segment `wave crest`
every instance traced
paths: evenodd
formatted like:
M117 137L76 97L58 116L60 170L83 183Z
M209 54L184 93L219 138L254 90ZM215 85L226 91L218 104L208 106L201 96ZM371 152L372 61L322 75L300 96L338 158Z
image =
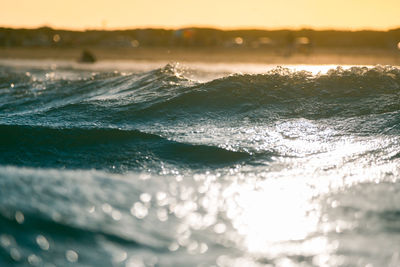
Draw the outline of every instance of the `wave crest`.
M126 123L164 118L179 118L183 116L187 119L195 117L234 116L247 113L254 117L277 116L314 118L336 116L355 116L378 113L395 112L400 110L400 71L397 67L379 66L371 68L363 67L355 67L348 69L339 68L315 75L306 71L291 71L285 68L277 68L262 74L237 74L203 83L196 82L184 77L185 70L178 65L169 64L164 67L140 74L129 74L117 73L110 76L95 75L87 79L73 80L42 81L43 90L39 90L35 84L16 84L14 90L3 91L0 97L3 103L0 107L0 115L15 124L27 124L14 121L13 116L25 116L29 114L40 118L47 117L48 121L69 114L72 120L91 120L95 117L101 122Z

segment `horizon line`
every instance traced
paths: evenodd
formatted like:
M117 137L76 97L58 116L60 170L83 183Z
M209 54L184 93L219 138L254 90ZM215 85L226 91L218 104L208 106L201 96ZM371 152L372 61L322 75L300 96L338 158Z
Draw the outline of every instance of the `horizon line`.
M304 25L296 27L267 27L251 26L229 27L224 27L212 25L185 25L173 27L156 25L148 25L132 27L88 27L84 28L66 27L60 27L52 25L47 24L32 26L19 26L1 25L0 23L0 28L4 28L18 30L24 29L33 30L43 28L49 28L54 30L65 31L75 31L79 32L92 31L124 31L128 30L149 29L176 30L193 28L202 29L212 29L224 31L247 30L275 31L299 31L303 30L322 31L345 31L349 32L366 31L371 31L386 32L394 30L400 29L400 25L391 27L383 28L375 28L367 27L363 28L321 27L315 27Z

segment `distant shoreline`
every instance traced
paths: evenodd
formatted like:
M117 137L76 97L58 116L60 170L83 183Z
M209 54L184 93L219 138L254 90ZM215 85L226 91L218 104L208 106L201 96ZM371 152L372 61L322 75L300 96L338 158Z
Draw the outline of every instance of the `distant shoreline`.
M350 65L387 65L400 66L400 51L391 51L380 49L314 49L310 54L294 53L290 55L286 55L281 51L275 52L253 49L217 48L113 48L89 48L99 61L106 60L122 60L155 61L194 62L219 63L254 63L277 64L327 64ZM82 48L68 48L46 47L28 48L24 47L0 48L0 59L35 59L40 60L44 59L63 60L77 60L80 56L82 52Z

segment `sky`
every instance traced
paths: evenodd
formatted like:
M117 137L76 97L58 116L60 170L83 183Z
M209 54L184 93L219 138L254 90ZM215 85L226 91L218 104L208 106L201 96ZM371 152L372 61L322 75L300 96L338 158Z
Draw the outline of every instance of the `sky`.
M0 26L17 28L21 27L32 28L44 26L67 29L111 29L149 27L176 28L188 26L203 26L221 28L241 28L280 29L284 28L345 29L351 30L368 29L385 30L400 27L400 0L257 0L112 0L0 0Z

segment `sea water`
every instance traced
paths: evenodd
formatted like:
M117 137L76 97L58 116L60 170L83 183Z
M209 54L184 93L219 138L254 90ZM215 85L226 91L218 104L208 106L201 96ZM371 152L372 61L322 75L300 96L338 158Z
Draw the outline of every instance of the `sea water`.
M0 266L9 266L338 266L400 266L400 68L388 66L275 66L247 64L169 64L150 62L105 62L89 65L58 61L4 61L0 61Z

